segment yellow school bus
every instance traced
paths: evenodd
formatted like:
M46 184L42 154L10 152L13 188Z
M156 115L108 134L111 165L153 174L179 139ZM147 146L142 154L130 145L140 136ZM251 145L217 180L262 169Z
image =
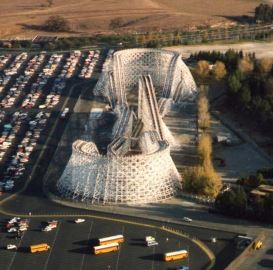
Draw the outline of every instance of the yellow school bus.
M164 254L164 261L169 261L183 259L188 257L188 253L187 250L181 250L179 251L169 252Z
M46 251L51 248L50 247L48 244L44 243L41 244L33 245L30 246L30 252L33 253L39 252Z
M123 243L124 241L124 236L122 235L114 235L116 236L112 236L98 239L99 246L100 245L104 245L112 243Z
M93 252L95 255L100 254L106 253L119 250L119 244L117 243L111 243L109 244L97 246L94 246L93 248Z

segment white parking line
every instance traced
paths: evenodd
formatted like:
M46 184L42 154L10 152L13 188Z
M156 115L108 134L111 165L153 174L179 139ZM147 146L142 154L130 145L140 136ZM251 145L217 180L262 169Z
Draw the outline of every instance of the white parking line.
M87 238L89 240L91 233L94 221L92 221L90 227L89 232ZM87 254L83 254L82 261L81 262L80 269L78 270L81 270L84 264L85 255Z
M119 248L118 253L116 267L115 269L117 270L118 268L119 259L121 250L121 244L120 246L120 250ZM121 233L123 236L125 228L123 224L122 229L122 233Z
M154 260L155 250L156 246L153 246L153 255L152 264L152 268L151 269L153 270L154 268ZM156 231L154 234L154 238L156 238Z
M59 226L57 226L57 228L56 233L51 246L50 249L49 254L48 256L44 267L43 270L46 270L49 260L50 257L55 244L56 239L62 223L60 222Z

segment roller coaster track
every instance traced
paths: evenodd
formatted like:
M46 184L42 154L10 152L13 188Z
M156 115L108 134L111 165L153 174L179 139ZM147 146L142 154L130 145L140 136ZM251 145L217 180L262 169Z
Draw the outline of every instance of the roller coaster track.
M130 118L131 113L129 108L124 106L124 107L121 108L121 112L115 125L114 128L113 138L117 138L118 137L126 135L124 134Z
M177 61L179 59L180 55L175 55L172 59L170 63L170 65L166 75L165 83L164 85L162 97L169 98L171 93L171 88L173 80L173 72L174 72Z
M144 93L146 94L148 103L149 103L149 108L151 112L151 116L154 128L154 130L158 131L159 134L161 139L163 139L163 135L159 117L159 113L158 106L153 85L152 80L150 75L146 76L142 76L141 78L143 90Z

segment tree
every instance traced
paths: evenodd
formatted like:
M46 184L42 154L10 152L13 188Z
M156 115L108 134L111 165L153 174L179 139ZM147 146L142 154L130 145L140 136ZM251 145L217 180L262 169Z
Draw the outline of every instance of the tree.
M228 86L231 92L231 93L236 94L242 86L242 85L237 75L235 74L233 74L228 77Z
M209 107L209 103L207 98L204 93L200 93L199 97L198 98L197 104L198 112L198 122L199 128L203 129L204 130L209 128L210 126L210 120Z
M273 9L267 4L261 4L255 8L255 17L256 21L265 22L272 22L273 18Z
M227 73L226 68L224 63L220 61L216 61L216 62L213 69L213 74L216 80L220 80L225 77Z
M240 100L243 106L247 108L249 103L251 100L251 93L248 86L246 85L244 85L240 91L239 94Z
M203 78L203 79L207 77L209 73L209 64L208 62L204 60L201 60L197 62L197 66L196 66L195 70L199 77Z
M50 16L45 22L43 26L43 27L46 31L55 32L65 32L70 31L70 26L68 20L67 21L64 17L57 15L53 16Z
M210 135L205 133L206 134L202 134L199 140L198 147L197 146L198 153L201 158L201 161L204 168L210 168L212 165L211 160L212 148L212 144Z
M199 166L191 167L186 169L183 174L184 186L184 190L187 192L210 197L216 197L220 190L222 185L221 180L217 173L215 171L211 159L212 148L210 135L206 134L202 134L198 144L198 153L201 159L201 163Z
M267 97L273 101L273 76L272 76L268 78L265 84L266 96Z
M250 58L246 57L244 58L239 60L238 65L238 69L244 74L248 74L253 71L254 67L254 65L252 61L251 62Z
M219 177L213 173L209 173L201 166L196 166L194 167L190 167L186 169L183 173L183 186L185 191L187 192L205 196L212 197L216 197L219 192L221 188L221 181Z
M239 187L237 187L224 192L219 194L216 199L215 202L215 207L221 212L229 215L241 217L245 215L247 207L247 196L243 188Z
M259 60L257 64L258 66L258 71L262 74L268 74L272 69L273 63L273 59L269 58L263 58Z
M116 29L122 27L124 25L124 21L121 17L117 17L117 18L112 19L109 24L109 28L112 29Z

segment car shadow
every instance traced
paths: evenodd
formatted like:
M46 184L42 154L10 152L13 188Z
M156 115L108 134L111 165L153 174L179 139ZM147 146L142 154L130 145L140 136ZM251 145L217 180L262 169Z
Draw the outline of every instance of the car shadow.
M161 261L163 260L163 255L159 253L155 253L155 254L148 255L139 257L141 259L146 260Z

